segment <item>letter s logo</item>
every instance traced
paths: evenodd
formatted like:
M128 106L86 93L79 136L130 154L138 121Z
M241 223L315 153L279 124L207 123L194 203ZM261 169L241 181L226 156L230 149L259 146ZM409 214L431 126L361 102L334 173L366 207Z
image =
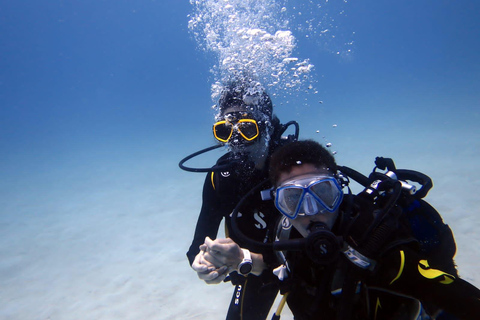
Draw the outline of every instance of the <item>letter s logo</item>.
M267 225L263 218L265 218L265 215L261 212L255 212L254 214L254 218L258 223L255 224L255 228L256 227L259 229L265 229Z
M321 244L320 249L322 254L327 254L328 252L328 250L326 244Z

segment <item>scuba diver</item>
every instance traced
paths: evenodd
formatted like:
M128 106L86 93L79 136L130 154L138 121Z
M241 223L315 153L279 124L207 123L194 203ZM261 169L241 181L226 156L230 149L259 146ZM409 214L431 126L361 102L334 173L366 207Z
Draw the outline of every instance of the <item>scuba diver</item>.
M275 206L282 215L277 232L276 241L269 244L271 249L277 253L279 263L274 272L277 276L280 290L295 318L299 320L310 319L477 319L480 314L480 290L457 276L456 270L447 270L451 265L451 261L441 261L436 254L423 250L421 241L412 235L411 224L407 219L407 213L398 204L406 199L399 199L407 186L396 180L387 176L375 181L363 192L357 195L342 192L347 183L342 171L345 167L336 166L334 158L328 151L315 141L307 140L294 142L280 148L271 156L269 172L272 186L271 192ZM218 239L206 242L204 259L217 266L236 266L243 258L241 250L232 239ZM253 267L265 267L269 264L259 254L252 256ZM443 249L450 247L453 240L448 234L438 245ZM265 249L269 245L247 240L252 247ZM443 259L448 260L454 259L450 251ZM235 208L232 218L234 228L237 213ZM374 191L378 192L374 201L370 198ZM247 241L239 231L238 238ZM280 318L278 312L273 319Z
M227 316L227 320L244 319L253 320L266 318L278 292L278 287L264 285L272 282L272 272L263 272L263 266L259 273L252 267L248 245L231 235L230 215L241 198L258 183L268 178L268 166L269 158L274 149L283 144L298 139L298 124L293 121L283 125L274 114L272 102L265 90L258 82L249 80L232 81L222 92L218 102L218 111L213 128L213 134L217 141L229 147L229 152L219 159L213 168L188 168L183 163L193 157L216 148L216 146L199 151L183 159L179 165L182 169L195 172L207 172L203 188L202 205L196 226L194 237L187 254L191 266L197 273L199 278L210 284L230 280L235 287ZM241 208L241 216L238 220L239 227L251 238L260 241L272 241L278 213L272 203L262 201L260 197L256 197ZM225 219L226 235L233 237L242 248L244 256L241 270L223 267L217 268L204 259L205 249L204 242L216 238L221 220ZM265 260L276 261L275 255L270 251L262 252ZM295 127L295 133L286 137L282 135L292 123Z

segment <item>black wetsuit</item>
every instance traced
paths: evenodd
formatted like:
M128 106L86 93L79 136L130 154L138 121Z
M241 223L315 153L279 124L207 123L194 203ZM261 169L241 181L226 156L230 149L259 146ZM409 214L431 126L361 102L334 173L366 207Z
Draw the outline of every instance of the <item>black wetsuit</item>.
M199 250L199 246L204 243L205 237L216 238L221 221L225 218L226 234L242 247L257 252L234 237L231 232L230 215L243 196L255 186L268 178L268 171L248 168L248 164L238 163L225 172L208 172L203 189L203 203L196 227L194 238L187 254L191 265ZM229 275L232 283L236 285L227 316L228 320L242 319L247 320L265 319L278 293L278 288L274 285L266 285L274 282L272 272L267 270L260 276L251 275L245 277L234 272ZM276 222L279 215L271 201L262 201L259 192L251 197L239 211L240 215L237 220L237 224L244 234L251 238L262 242L267 241L271 242ZM265 262L276 261L272 252L263 252ZM217 164L231 156L228 154L218 160Z
M327 319L409 319L416 309L431 315L442 312L438 319L478 319L480 315L480 290L457 276L456 271L450 273L440 270L420 252L417 242L409 236L409 231L404 227L406 222L401 220L391 233L387 241L375 255L376 267L369 270L360 268L349 260L341 253L335 263L325 266L314 264L304 252L287 252L287 260L291 272L286 280L281 282L282 293L289 292L287 302L296 320ZM335 234L343 234L343 238L352 245L353 241L350 236L355 230L344 231L338 222L333 229ZM290 238L300 238L297 230L291 229Z

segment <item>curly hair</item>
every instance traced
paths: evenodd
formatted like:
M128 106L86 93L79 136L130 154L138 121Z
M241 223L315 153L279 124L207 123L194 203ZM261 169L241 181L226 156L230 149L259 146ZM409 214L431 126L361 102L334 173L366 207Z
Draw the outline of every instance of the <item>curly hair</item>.
M273 114L273 104L268 94L263 86L259 82L251 80L250 81L242 80L238 80L232 82L225 86L224 90L222 92L218 102L218 108L221 114L225 109L232 108L246 108L250 110L254 113L261 113L269 119L271 119Z

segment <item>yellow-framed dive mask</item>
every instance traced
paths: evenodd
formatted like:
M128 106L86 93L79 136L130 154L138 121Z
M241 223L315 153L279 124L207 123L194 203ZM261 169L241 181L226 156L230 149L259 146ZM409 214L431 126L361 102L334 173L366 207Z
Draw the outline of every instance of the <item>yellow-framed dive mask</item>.
M217 122L213 125L213 133L216 139L220 141L225 143L229 141L232 136L234 130L238 132L246 141L251 141L259 136L259 130L258 125L256 120L252 119L241 119L235 122L224 120Z

